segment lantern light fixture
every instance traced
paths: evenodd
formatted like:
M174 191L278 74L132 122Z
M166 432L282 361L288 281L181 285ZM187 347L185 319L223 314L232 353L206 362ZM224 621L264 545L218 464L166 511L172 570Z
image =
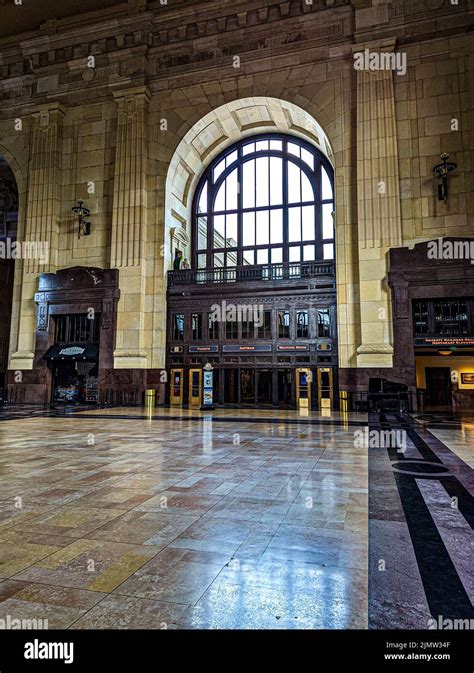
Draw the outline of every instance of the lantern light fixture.
M77 205L72 208L72 212L78 217L78 240L83 236L89 236L91 232L91 223L85 220L90 216L90 210L84 207L84 201L78 198Z
M434 174L438 177L439 181L438 188L438 200L443 200L446 204L448 196L448 174L457 168L457 164L453 162L448 162L449 154L443 153L441 156L442 162L434 166L433 169Z

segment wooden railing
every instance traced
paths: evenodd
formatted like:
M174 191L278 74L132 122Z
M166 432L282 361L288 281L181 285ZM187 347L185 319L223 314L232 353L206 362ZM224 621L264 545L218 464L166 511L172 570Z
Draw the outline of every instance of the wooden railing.
M173 287L179 285L210 284L240 282L271 281L314 278L322 275L335 276L334 262L330 262L306 262L282 263L253 266L227 267L228 268L218 267L202 269L185 269L168 271L168 287Z

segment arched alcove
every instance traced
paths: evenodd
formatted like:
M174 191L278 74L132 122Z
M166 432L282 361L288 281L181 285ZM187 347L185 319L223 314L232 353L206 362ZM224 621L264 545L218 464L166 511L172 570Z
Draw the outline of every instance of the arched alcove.
M253 97L233 101L217 108L207 114L190 128L178 145L171 160L167 174L165 200L165 271L170 268L175 248L185 248L185 254L190 257L191 221L192 199L200 177L207 166L225 149L243 138L264 133L281 133L300 138L316 147L334 167L334 156L330 141L325 131L314 117L300 107L291 102L269 97Z

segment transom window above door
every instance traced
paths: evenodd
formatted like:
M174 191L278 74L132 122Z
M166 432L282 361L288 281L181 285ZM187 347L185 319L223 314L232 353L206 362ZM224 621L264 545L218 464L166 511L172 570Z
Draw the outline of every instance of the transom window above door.
M231 147L213 161L202 176L196 193L193 211L193 239L194 263L197 268L227 267L334 260L334 202L333 169L326 157L310 144L297 138L275 134L248 138Z

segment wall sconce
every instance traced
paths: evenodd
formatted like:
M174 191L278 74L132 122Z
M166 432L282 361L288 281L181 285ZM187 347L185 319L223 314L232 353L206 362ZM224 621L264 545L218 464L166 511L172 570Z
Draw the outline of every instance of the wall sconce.
M444 200L445 204L447 202L448 194L448 174L457 168L457 164L452 162L448 162L449 154L445 153L441 154L442 163L437 164L433 167L433 171L440 181L438 185L438 200Z
M450 350L440 350L439 349L438 354L444 356L448 356L452 355L452 351Z
M83 206L84 202L79 198L76 206L72 208L72 212L78 217L78 239L80 239L81 235L85 236L89 236L91 232L91 223L84 219L90 216L90 211Z

